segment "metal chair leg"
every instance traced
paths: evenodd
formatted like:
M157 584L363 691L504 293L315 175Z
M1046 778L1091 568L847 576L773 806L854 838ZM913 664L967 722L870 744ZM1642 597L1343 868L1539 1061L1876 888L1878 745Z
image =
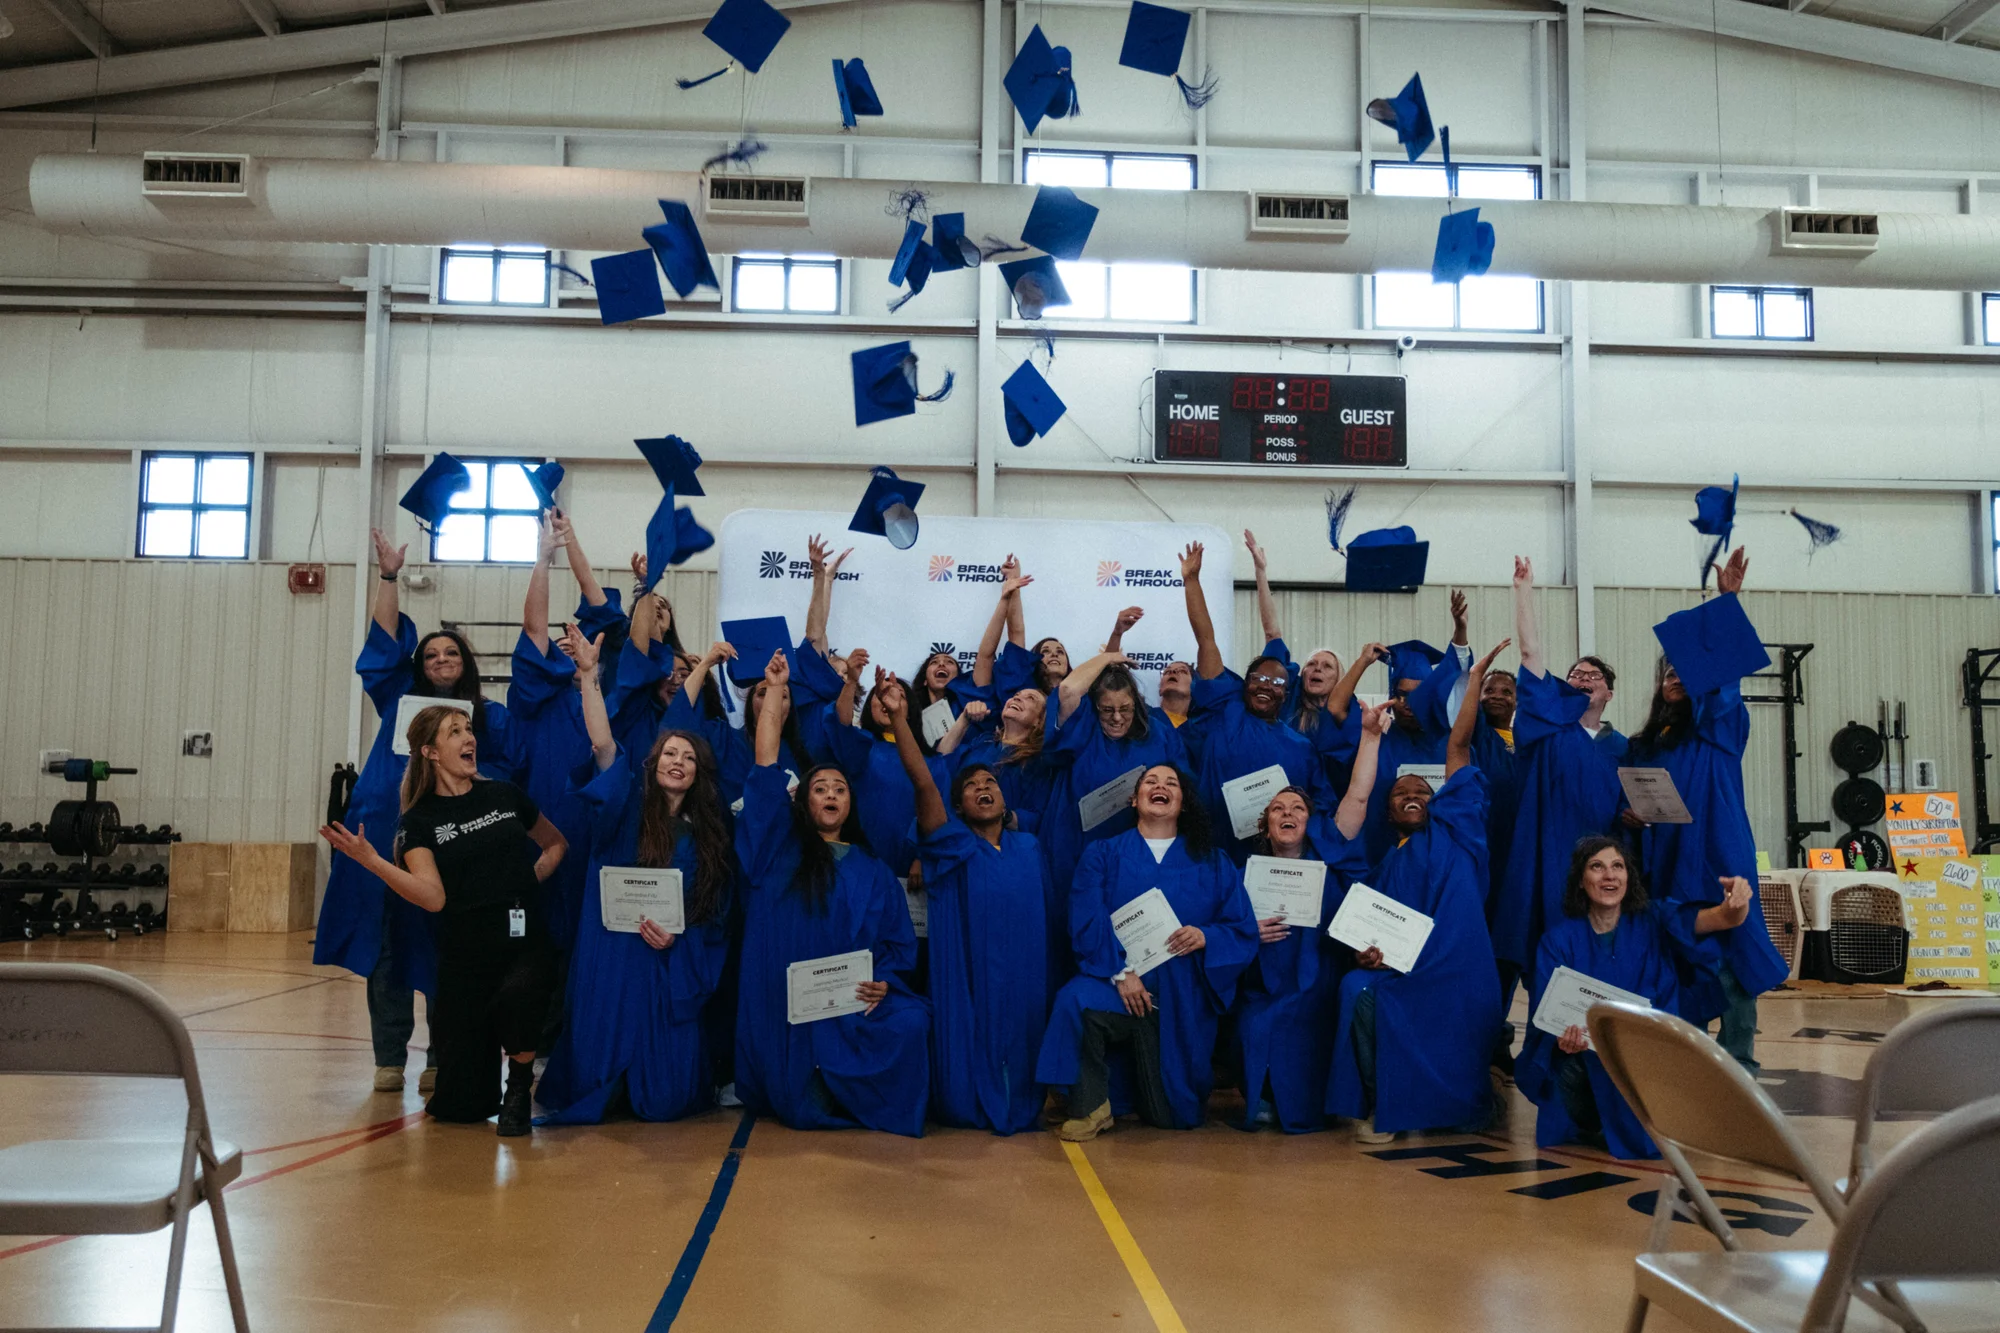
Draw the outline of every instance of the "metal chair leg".
M249 1333L249 1324L231 1235L223 1202L223 1187L205 1174L204 1181L205 1191L215 1230L222 1270L230 1303L235 1333Z
M1648 1315L1649 1303L1646 1297L1635 1292L1628 1316L1625 1333L1642 1333Z

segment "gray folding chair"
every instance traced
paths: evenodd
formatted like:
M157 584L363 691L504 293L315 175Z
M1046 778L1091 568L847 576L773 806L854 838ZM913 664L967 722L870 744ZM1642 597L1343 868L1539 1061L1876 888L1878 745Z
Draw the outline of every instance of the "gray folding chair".
M0 1234L140 1234L173 1227L159 1333L171 1333L175 1325L189 1222L198 1197L209 1203L236 1332L247 1333L248 1323L223 1202L223 1188L241 1173L240 1150L212 1137L190 1038L180 1019L157 993L132 978L105 968L78 964L0 963L0 1073L168 1078L180 1079L189 1105L184 1130L177 1140L42 1140L0 1149Z
M1636 1259L1635 1286L1640 1299L1656 1303L1691 1329L1754 1333L1962 1333L2000 1328L2000 1098L1989 1098L1958 1109L1921 1129L1890 1152L1854 1196L1827 1252L1646 1253ZM1886 1302L1878 1291L1895 1291L1899 1304Z
M1954 1001L1895 1026L1872 1054L1862 1078L1846 1194L1851 1200L1865 1175L1873 1169L1872 1139L1876 1118L1884 1113L1939 1114L2000 1094L2000 1003L1985 1001Z
M1688 1149L1774 1171L1805 1183L1829 1218L1838 1224L1846 1209L1845 1201L1821 1172L1781 1113L1741 1066L1703 1032L1673 1015L1636 1005L1594 1004L1587 1015L1592 1043L1606 1070L1660 1150L1676 1177L1661 1188L1646 1249L1650 1253L1667 1250L1675 1211L1694 1217L1731 1254L1741 1250L1740 1242L1685 1156ZM1628 1333L1638 1333L1646 1321L1647 1296L1637 1293L1629 1316Z

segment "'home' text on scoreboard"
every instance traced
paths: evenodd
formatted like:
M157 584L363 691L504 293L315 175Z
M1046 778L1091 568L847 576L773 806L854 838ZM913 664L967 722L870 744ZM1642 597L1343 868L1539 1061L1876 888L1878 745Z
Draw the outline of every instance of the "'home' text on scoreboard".
M1154 460L1160 462L1399 468L1407 466L1406 381L1403 377L1186 371L1159 371L1155 379Z

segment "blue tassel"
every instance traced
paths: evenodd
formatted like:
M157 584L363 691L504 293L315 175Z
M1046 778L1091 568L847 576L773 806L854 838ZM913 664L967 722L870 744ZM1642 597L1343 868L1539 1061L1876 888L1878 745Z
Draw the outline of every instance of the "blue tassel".
M1839 540L1842 534L1841 529L1835 525L1811 518L1800 513L1797 508L1788 511L1805 529L1811 544L1812 553Z
M944 380L940 388L930 395L919 395L915 401L931 403L941 402L948 398L955 386L955 372L947 370Z
M918 294L918 291L913 289L900 294L887 304L888 313L896 313Z
M1174 80L1187 107L1192 110L1198 110L1206 106L1215 96L1219 87L1219 79L1211 69L1205 69L1199 83L1191 84L1177 75Z
M1326 498L1326 508L1329 542L1335 553L1344 553L1340 534L1342 525L1357 492L1357 487L1352 486L1337 496L1330 489Z
M1701 569L1701 589L1706 592L1710 575L1728 540L1727 535L1717 535L1704 557Z
M1011 244L989 233L985 238L985 243L979 247L982 262L991 260L1000 255L1028 252L1029 247L1023 245Z
M899 217L907 221L912 219L921 211L927 218L929 214L929 200L927 192L913 186L894 191L889 207L885 211L891 216Z
M587 287L595 287L591 278L566 264L558 263L551 263L550 267L556 271L569 274L579 280Z
M720 165L731 164L748 165L753 159L767 150L769 146L760 140L750 139L739 142L724 152L705 161L702 168L705 173Z
M1045 366L1052 366L1055 354L1055 340L1052 333L1045 330L1038 334L1037 341L1045 353Z
M726 74L733 67L733 63L705 76L693 80L677 78L675 82L677 87L682 90L688 90L702 85Z

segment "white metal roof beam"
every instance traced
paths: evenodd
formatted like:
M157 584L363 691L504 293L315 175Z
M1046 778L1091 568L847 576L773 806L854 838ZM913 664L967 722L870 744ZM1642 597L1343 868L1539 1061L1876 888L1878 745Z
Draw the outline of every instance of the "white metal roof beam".
M1947 43L1955 43L1995 8L2000 8L2000 0L1966 0L1941 20L1927 35L1938 36Z
M115 54L117 48L101 24L85 10L77 0L40 0L42 6L99 60Z
M1840 20L1793 12L1737 0L1588 0L1594 10L1656 21L1673 27L1722 36L1985 87L2000 87L2000 52L1939 41ZM1973 0L1992 9L1992 0Z
M239 5L267 37L276 37L282 32L282 25L272 0L238 0Z
M263 76L299 70L373 62L385 53L404 57L706 20L715 10L715 0L529 0L516 4L319 29L117 55L104 59L24 66L0 71L0 108L29 106L144 90ZM787 10L849 2L845 0L773 0L777 8ZM41 0L59 15L65 6L82 16L76 0Z

